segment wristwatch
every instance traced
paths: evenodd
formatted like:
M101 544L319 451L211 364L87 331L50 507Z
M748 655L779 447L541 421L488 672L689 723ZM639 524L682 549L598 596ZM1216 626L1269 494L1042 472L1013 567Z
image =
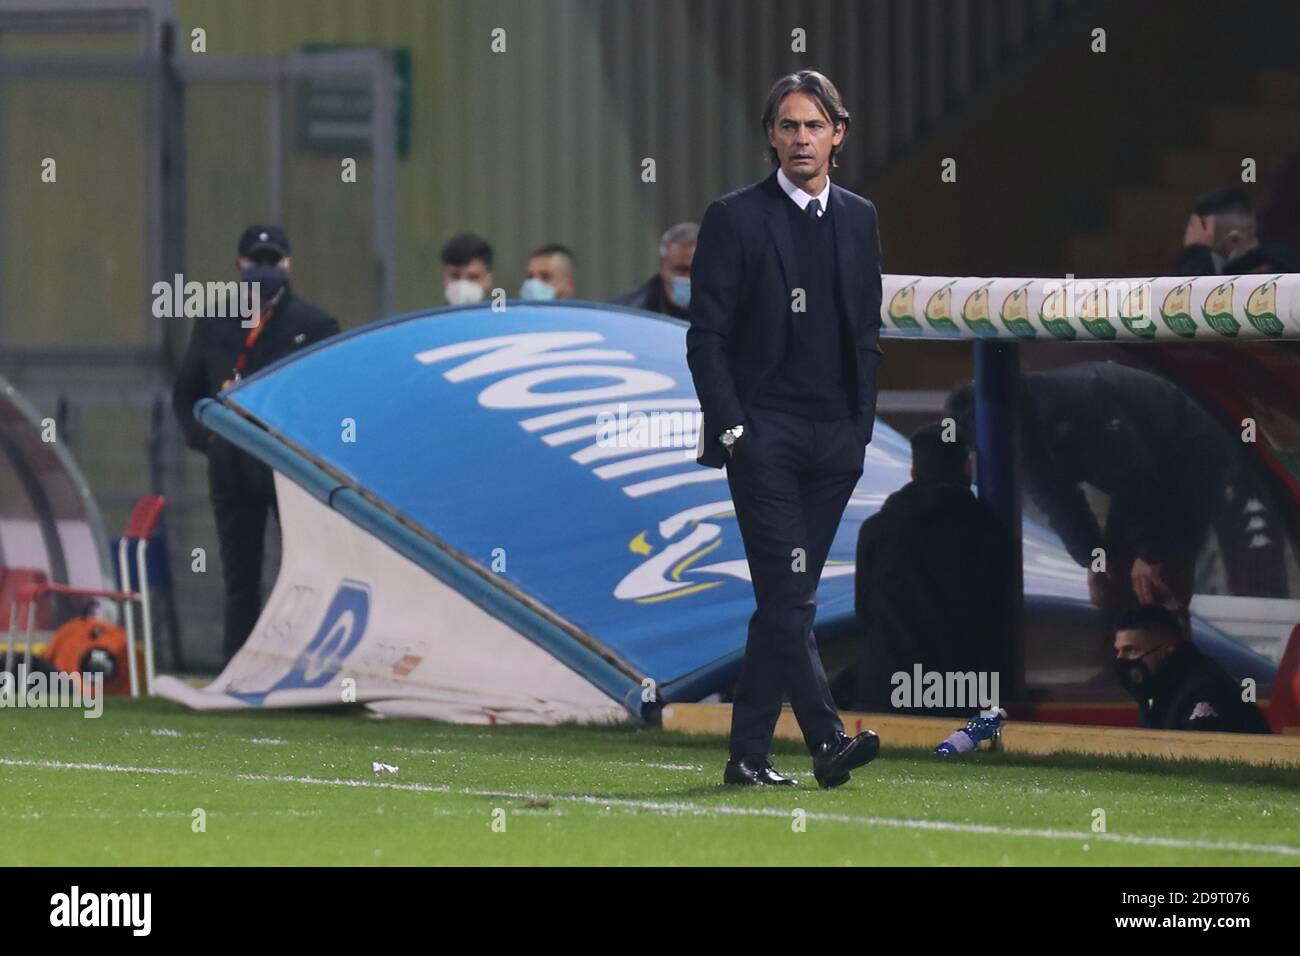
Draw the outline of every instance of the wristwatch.
M737 425L723 431L719 438L720 442L729 453L737 441L742 437L744 430L744 425Z

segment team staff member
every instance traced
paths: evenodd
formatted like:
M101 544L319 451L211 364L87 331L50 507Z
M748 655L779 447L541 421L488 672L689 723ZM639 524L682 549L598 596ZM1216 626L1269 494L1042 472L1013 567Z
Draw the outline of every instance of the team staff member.
M915 663L938 672L1003 672L1010 621L1005 579L1008 562L992 507L972 494L972 460L963 434L947 436L943 426L935 422L917 430L910 438L912 454L911 481L887 497L880 511L866 519L859 530L855 579L855 611L862 630L856 694L846 693L856 710L899 712L893 701L893 674L910 672ZM917 708L918 714L970 716L974 708Z
M1254 703L1242 700L1242 688L1218 664L1198 650L1174 614L1160 605L1140 605L1130 610L1118 623L1114 643L1116 654L1114 665L1117 679L1139 704L1139 725L1155 729L1263 733L1271 732L1266 719Z
M699 462L725 468L756 599L733 705L730 751L723 781L743 785L789 785L768 760L773 732L787 694L813 761L813 774L821 787L837 787L878 752L879 740L871 730L849 738L837 713L812 630L818 581L846 504L862 472L876 407L881 295L880 250L876 211L871 202L831 183L829 173L848 128L849 115L829 78L807 69L779 79L770 92L762 119L775 171L763 181L713 201L701 222L693 267L686 354L703 413Z
M291 265L289 239L280 227L255 225L247 227L238 242L237 259L242 281L259 283L261 311L258 323L247 329L238 317L200 317L196 323L173 389L173 407L188 446L208 456L208 479L220 546L225 598L223 652L228 661L245 642L260 614L264 535L268 511L277 508L271 469L200 424L193 414L195 404L298 349L340 332L337 321L319 308L294 296L287 280Z
M1089 594L1111 622L1138 603L1177 605L1185 622L1193 589L1196 560L1230 482L1231 451L1216 420L1174 383L1152 372L1114 362L1089 361L1049 370L1027 371L1022 377L1023 416L1021 438L1026 492L1043 511L1074 562L1088 569ZM962 429L974 433L974 390L968 383L951 396L947 404ZM1082 487L1085 483L1111 496L1103 527ZM1092 568L1099 553L1105 555L1105 570Z

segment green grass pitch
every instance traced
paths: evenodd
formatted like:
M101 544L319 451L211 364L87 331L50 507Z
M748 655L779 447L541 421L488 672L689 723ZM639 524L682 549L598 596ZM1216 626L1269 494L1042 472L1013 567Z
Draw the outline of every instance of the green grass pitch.
M1300 770L1144 759L1032 758L984 752L945 760L922 751L889 749L837 791L818 791L800 749L780 743L773 761L801 779L800 788L747 790L721 786L724 741L629 727L469 727L411 719L374 719L361 712L199 714L163 701L111 699L99 719L85 719L79 710L0 710L0 862L6 865L615 864L948 864L1185 865L1300 864ZM375 761L397 766L397 773L373 772ZM1097 810L1105 813L1105 833L1093 831Z

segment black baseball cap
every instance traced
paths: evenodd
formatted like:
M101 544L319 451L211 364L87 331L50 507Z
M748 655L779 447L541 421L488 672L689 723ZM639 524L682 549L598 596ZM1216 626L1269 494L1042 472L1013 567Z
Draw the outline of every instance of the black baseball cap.
M247 227L241 235L238 245L238 256L250 258L260 252L273 252L279 257L287 257L290 253L290 244L286 234L280 226L254 224Z

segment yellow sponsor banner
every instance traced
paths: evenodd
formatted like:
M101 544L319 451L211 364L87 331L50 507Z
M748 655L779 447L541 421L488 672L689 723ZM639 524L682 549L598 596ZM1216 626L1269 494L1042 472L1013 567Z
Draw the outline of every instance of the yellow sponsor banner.
M1222 341L1272 339L1300 339L1300 274L1249 274L1237 276L1102 278L1009 278L884 275L881 314L884 335L903 338L990 339L1041 341Z

